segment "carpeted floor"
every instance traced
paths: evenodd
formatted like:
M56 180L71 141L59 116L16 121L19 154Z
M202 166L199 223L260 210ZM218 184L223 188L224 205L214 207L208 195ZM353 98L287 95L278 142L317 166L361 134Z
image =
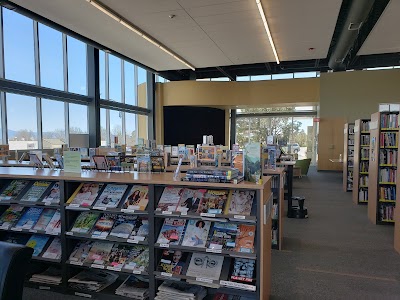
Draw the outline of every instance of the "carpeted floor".
M296 300L363 299L400 299L400 255L393 250L393 226L377 226L370 223L367 217L367 206L355 206L351 199L351 193L342 192L342 178L341 173L317 172L312 167L307 178L295 179L294 190L294 195L302 195L306 197L306 205L309 211L309 219L301 220L284 218L284 237L283 251L272 251L272 293L271 300L292 299ZM83 298L67 296L25 288L23 300L38 300L45 299L70 300Z

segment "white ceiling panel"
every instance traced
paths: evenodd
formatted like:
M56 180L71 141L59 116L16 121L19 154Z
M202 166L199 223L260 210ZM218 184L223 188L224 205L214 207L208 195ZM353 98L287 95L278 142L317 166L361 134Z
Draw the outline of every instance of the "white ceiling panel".
M376 54L391 53L400 52L400 36L399 32L400 24L400 1L396 0L391 0L387 6L362 46L357 55L365 55Z
M200 7L204 6L215 5L215 3L220 3L220 4L224 3L237 2L244 1L242 0L217 0L219 1L213 0L177 0L178 3L184 8L191 8Z

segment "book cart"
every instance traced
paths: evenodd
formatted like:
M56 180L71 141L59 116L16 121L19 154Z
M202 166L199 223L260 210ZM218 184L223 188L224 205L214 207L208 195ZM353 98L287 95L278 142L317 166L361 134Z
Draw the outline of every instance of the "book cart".
M346 193L353 190L353 178L354 156L354 123L346 123L344 130L344 143L343 166L343 189Z
M366 204L368 201L368 188L369 178L368 174L369 162L369 153L370 141L369 124L370 120L364 119L360 119L355 121L354 132L354 151L353 194L353 202L356 204Z
M3 191L12 180L45 181L59 182L61 199L59 205L45 205L60 210L61 232L57 235L61 241L61 258L57 260L38 257L33 258L28 276L45 270L51 265L57 265L61 267L62 284L55 286L50 284L26 282L26 286L95 299L130 299L115 294L115 289L130 275L138 273L149 279L149 299L154 299L159 285L164 281L172 279L202 283L212 283L219 286L214 288L207 288L208 296L204 299L211 299L215 293L223 293L248 296L258 299L269 299L271 284L270 270L271 266L271 212L272 208L271 177L264 176L262 185L245 182L236 184L203 183L174 181L171 173L151 174L129 173L113 173L89 171L85 171L80 174L68 174L63 171L44 169L0 167L0 187ZM256 226L253 253L227 251L177 245L165 245L156 243L162 224L166 218L172 218L184 220L204 220L243 224L252 224ZM249 190L255 193L251 214L246 216L203 213L199 214L186 214L179 212L156 212L157 204L165 187L224 190ZM65 203L82 183L122 184L130 186L135 185L148 186L148 205L145 211L120 208L124 200L115 208L103 208L94 206L84 207ZM111 243L115 245L140 246L147 248L149 260L147 270L141 271L114 267L110 268L92 263L71 261L70 256L78 242L98 242ZM138 216L147 219L149 233L146 239L140 240L110 236L102 237L74 232L70 228L81 213L94 213ZM103 269L118 276L117 280L100 292L95 292L74 289L69 286L68 280L81 271L91 269ZM223 264L221 274L218 280L185 275L189 264L190 258L195 253L199 253L223 257ZM229 276L231 261L237 258L255 259L255 283L251 285L237 283L229 280ZM188 254L182 274L178 275L158 271L157 267L164 250L181 250ZM20 235L33 235L34 231L14 230L2 228L0 232L0 241L9 233ZM42 207L40 201L32 203L22 202L17 198L11 202L26 206ZM6 201L0 201L0 215L4 212L11 203ZM35 234L51 235L45 232L36 232ZM123 194L126 198L129 189Z
M394 224L394 211L396 200L396 182L397 164L398 142L398 112L378 112L371 115L370 130L370 149L369 172L368 216L373 224Z

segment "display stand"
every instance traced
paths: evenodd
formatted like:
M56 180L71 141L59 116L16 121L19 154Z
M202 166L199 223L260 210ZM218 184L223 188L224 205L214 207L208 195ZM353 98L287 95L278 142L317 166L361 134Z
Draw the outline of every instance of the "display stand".
M354 134L354 162L353 185L353 202L357 204L366 204L368 201L368 185L369 179L368 175L369 159L370 134L369 131L369 120L365 119L361 120L360 119L355 121Z
M293 168L296 162L292 161L280 161L282 162L277 162L276 165L281 167L285 167L285 175L286 173L285 180L285 184L284 189L285 187L284 200L288 200L288 208L287 215L288 217L292 217L292 207L293 187Z
M346 123L344 130L344 143L343 166L343 189L346 193L353 190L353 177L354 155L354 123Z
M165 246L155 244L163 219L171 217L181 219L205 219L213 222L224 221L245 224L253 223L256 227L254 249L254 253L223 251L215 251L211 254L224 257L224 270L229 267L231 261L238 257L256 259L256 283L254 289L243 288L234 285L222 287L223 282L228 280L228 273L221 272L221 278L212 282L222 284L220 288L208 288L208 293L212 295L218 292L236 295L243 295L260 300L269 298L271 287L271 249L271 212L272 208L271 177L264 176L262 185L245 182L236 184L203 183L174 181L171 173L152 174L128 173L110 173L90 171L86 171L76 175L48 169L36 170L32 168L16 168L0 167L0 188L6 187L12 179L60 181L61 200L60 205L53 206L61 212L61 232L59 236L61 240L62 256L60 260L33 258L34 267L40 266L44 269L51 265L59 265L62 269L62 283L58 286L47 285L42 283L37 284L29 282L26 286L89 298L102 299L129 299L114 294L115 290L132 271L120 270L107 270L120 276L117 281L102 291L98 292L75 290L68 286L68 279L82 270L94 268L94 266L84 264L78 265L68 262L69 257L75 246L79 241L99 241L89 235L70 233L71 226L82 211L96 211L100 213L109 213L121 215L127 214L147 217L149 226L149 234L147 240L136 242L149 248L149 264L147 272L138 272L149 279L149 299L154 299L159 285L162 281L173 279L200 281L206 279L172 274L167 276L156 271L161 253L165 250ZM187 215L177 212L165 214L154 211L163 191L166 186L209 189L240 190L250 190L255 191L252 214L248 216L225 215L221 214L210 215L206 218L200 214L191 214ZM119 207L105 210L93 207L78 207L64 204L82 182L115 183L134 185L148 185L148 201L147 210L126 212L121 208L122 200ZM179 249L189 253L200 252L209 252L204 248L197 248L171 245L169 249ZM108 237L101 240L126 245L134 245L127 239ZM42 203L22 202L17 199L12 202L25 206L42 206ZM11 203L0 201L1 214ZM0 240L11 230L0 230ZM30 232L12 232L16 234L33 234Z

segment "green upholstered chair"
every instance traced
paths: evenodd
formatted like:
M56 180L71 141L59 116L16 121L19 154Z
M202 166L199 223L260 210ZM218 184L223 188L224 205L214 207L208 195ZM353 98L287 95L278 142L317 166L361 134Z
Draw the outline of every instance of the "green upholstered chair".
M294 166L294 168L299 168L301 172L301 176L306 176L308 172L311 161L311 159L303 159L301 160L297 160Z

